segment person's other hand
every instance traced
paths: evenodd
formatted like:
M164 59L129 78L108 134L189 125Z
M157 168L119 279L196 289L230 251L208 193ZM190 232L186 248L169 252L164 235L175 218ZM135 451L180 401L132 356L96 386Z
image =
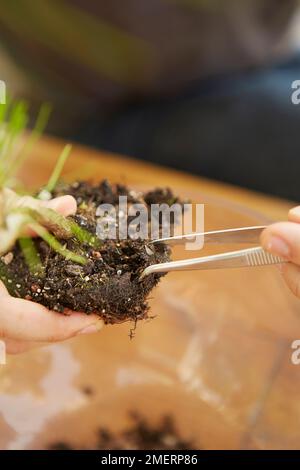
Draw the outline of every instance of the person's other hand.
M287 222L281 222L273 224L264 230L261 236L261 243L264 249L272 254L280 256L290 262L281 265L281 270L284 278L291 291L300 299L300 206L297 206L289 211Z
M0 283L0 340L5 342L7 354L13 354L20 353L41 345L65 340L80 334L86 334L98 332L102 328L103 323L97 315L86 315L82 313L70 312L66 315L60 314L56 312L52 312L39 304L29 301L11 297L8 293L3 283ZM70 196L64 196L41 204L58 212L66 216L76 213L76 200Z

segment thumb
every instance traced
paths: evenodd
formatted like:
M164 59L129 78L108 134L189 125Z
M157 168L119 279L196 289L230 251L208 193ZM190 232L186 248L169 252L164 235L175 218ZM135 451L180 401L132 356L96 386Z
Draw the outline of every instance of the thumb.
M64 216L74 215L76 213L77 209L77 205L76 201L72 196L68 195L64 196L62 196L51 200L46 202L41 202L41 205L50 209L54 210Z
M272 254L280 256L287 260L300 266L300 224L292 222L279 222L267 227L263 232L261 236L261 243L264 249Z
M38 202L39 206L54 210L63 216L67 217L67 216L76 214L77 209L77 205L76 201L72 196L68 195L64 196L63 196L55 198L49 201L40 201ZM26 229L26 234L30 236L35 236L35 232L29 229L27 231Z

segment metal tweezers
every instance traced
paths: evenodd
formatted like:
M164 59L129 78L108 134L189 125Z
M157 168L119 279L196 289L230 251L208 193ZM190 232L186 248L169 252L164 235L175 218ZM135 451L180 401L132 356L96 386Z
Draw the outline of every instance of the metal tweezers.
M169 262L151 265L144 270L141 275L141 279L150 274L163 272L176 271L230 268L253 267L280 264L287 262L282 258L271 255L258 245L256 247L208 256ZM165 243L169 245L182 245L188 242L192 242L197 237L203 237L204 243L215 244L238 243L253 243L258 244L260 235L267 226L256 226L252 227L247 227L232 229L212 231L200 233L195 233L153 240L151 244Z

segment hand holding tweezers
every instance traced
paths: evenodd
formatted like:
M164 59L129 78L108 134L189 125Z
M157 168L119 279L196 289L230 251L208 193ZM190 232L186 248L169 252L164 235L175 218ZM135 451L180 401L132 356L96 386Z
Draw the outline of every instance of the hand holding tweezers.
M150 274L162 272L192 270L230 268L251 267L281 264L287 261L277 256L272 255L259 246L246 249L190 259L181 260L151 265L144 270L140 279ZM193 240L197 237L204 237L204 243L214 244L237 243L253 243L258 244L260 235L267 226L256 226L254 227L248 227L189 234L154 240L151 243L155 244L164 242L169 245L181 245Z

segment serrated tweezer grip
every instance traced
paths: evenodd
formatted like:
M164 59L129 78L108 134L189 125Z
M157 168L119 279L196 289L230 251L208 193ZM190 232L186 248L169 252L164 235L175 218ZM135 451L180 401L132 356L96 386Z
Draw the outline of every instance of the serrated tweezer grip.
M271 265L276 264L280 264L285 261L284 260L278 256L275 256L265 251L261 248L251 248L253 249L249 249L248 253L245 254L247 260L248 266L254 266L252 267L258 266Z
M153 265L146 268L141 275L141 279L146 276L154 273L174 271L196 270L219 269L265 266L284 263L287 261L277 256L274 256L265 251L260 247L255 247L246 249L203 257L182 260L158 264Z

